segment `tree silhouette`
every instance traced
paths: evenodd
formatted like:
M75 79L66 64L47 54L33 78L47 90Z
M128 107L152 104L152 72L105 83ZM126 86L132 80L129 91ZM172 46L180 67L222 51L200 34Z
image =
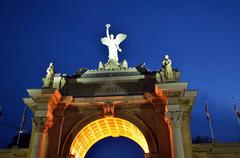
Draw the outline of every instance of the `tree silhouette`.
M192 142L193 144L202 143L211 143L211 138L207 136L200 136L196 135L198 136L192 138Z

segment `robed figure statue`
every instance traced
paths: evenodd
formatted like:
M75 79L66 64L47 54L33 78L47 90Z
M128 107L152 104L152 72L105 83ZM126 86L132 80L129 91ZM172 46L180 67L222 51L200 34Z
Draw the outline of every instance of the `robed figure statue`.
M47 67L46 74L47 72L44 84L43 88L44 87L52 87L54 80L54 78L55 72L53 63L50 63L48 69Z
M120 49L119 45L122 41L126 39L127 35L125 34L119 33L114 40L114 36L113 34L109 35L109 29L111 25L110 24L106 24L106 37L101 38L102 45L103 44L107 46L108 46L109 54L109 60L107 61L113 60L117 62L118 64L118 51L121 52L122 52L121 47Z
M165 58L162 62L163 69L164 71L164 75L167 80L172 80L173 78L172 66L172 62L168 55L165 55Z

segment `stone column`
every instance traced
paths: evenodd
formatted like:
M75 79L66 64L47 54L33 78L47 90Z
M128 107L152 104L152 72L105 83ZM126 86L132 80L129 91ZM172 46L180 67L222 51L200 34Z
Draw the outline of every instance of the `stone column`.
M174 152L175 158L182 158L186 157L184 155L184 150L182 138L181 125L183 112L168 112L169 117L172 121L173 135Z
M46 89L28 89L29 98L25 98L23 99L24 101L32 111L34 116L32 126L32 130L31 143L29 147L31 154L31 158L43 158L45 157L47 142L47 136L49 128L51 128L53 124L52 119L53 121L53 112L57 105L60 101L61 100L61 96L60 92L56 89L52 89L48 88Z
M31 154L31 158L44 158L45 152L46 138L48 130L48 129L52 127L52 119L48 117L34 117L33 120L33 130L32 134L33 140L31 148L32 148Z
M183 144L185 152L185 158L191 158L193 157L192 152L192 143L191 138L190 123L190 112L184 112L183 114L182 121L182 125L181 127L183 140Z

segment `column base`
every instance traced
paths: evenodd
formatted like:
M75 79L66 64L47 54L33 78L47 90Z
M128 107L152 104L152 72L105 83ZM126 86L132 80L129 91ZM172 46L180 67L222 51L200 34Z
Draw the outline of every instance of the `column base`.
M144 156L144 158L160 158L160 154L158 153L145 153Z

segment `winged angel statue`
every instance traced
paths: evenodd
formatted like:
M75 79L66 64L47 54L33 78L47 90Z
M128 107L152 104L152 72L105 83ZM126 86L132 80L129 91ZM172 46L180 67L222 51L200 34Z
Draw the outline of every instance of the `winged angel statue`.
M119 33L114 40L114 36L112 33L109 37L109 29L111 26L110 24L106 24L106 37L101 38L101 40L102 44L108 46L109 54L109 59L108 61L112 60L111 59L117 62L118 62L118 51L121 52L122 52L121 47L120 49L119 45L122 41L126 39L127 35L125 34Z

